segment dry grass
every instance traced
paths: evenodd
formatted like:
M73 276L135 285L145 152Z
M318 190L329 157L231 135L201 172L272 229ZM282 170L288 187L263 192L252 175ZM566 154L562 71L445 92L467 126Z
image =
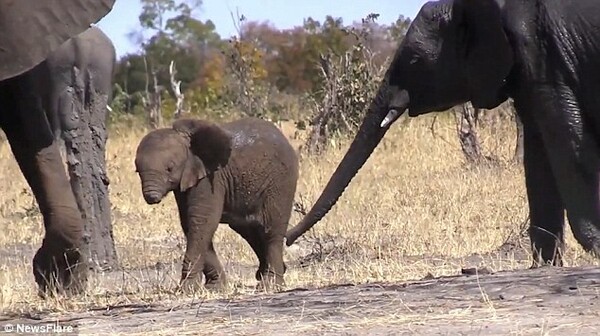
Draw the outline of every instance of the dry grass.
M397 123L327 217L294 246L287 249L286 258L289 267L285 277L289 288L345 283L361 283L375 281L397 281L458 273L470 255L495 251L508 240L519 236L527 219L527 206L522 168L510 163L514 142L514 130L509 124L495 129L484 129L481 134L486 149L500 157L498 166L479 168L465 168L452 123L438 122L434 137L429 128L433 117L422 117ZM179 274L175 266L181 261L184 243L172 195L158 206L146 205L141 195L139 181L134 171L133 156L144 130L115 130L111 134L108 146L108 159L114 222L114 234L122 269L117 277L93 276L88 293L75 300L42 300L37 297L30 268L32 255L41 242L41 219L31 195L6 143L0 145L0 170L4 175L0 194L0 311L18 313L48 311L81 310L117 304L158 301L176 306L180 297L174 291ZM217 230L216 247L231 281L231 288L223 293L197 293L199 299L232 297L253 292L254 276L257 260L248 245L224 224ZM302 159L297 201L302 200L308 208L314 201L342 156L348 144L344 143L327 155ZM583 252L568 231L567 239L566 265L599 263ZM529 261L499 255L485 260L486 266L494 270L528 267ZM287 124L285 129L292 139L295 131ZM300 219L300 215L293 214L292 225ZM305 267L298 267L301 258Z

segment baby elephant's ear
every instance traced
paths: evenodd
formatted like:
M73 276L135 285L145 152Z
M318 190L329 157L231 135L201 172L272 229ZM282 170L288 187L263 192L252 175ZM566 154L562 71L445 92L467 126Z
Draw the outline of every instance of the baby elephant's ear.
M191 188L197 184L199 180L207 176L207 173L205 167L200 159L194 155L191 155L186 162L184 167L180 181L180 191L184 192Z
M190 138L190 149L193 154L200 158L208 170L213 171L225 166L228 163L232 148L232 141L230 133L216 124L208 121L192 119L179 119L173 123L172 128Z

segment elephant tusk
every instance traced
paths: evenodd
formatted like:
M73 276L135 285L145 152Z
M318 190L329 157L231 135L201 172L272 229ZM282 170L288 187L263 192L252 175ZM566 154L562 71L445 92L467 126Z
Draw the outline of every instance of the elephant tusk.
M113 109L109 106L111 105L106 105L107 110L111 112L113 112Z
M400 113L395 109L391 109L381 123L380 126L382 128L388 127L390 125L400 116Z

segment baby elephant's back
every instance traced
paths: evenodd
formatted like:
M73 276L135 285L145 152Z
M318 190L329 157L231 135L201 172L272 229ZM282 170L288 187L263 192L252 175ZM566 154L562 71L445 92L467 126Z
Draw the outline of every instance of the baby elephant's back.
M238 176L259 188L266 183L280 183L295 184L298 177L298 159L294 149L279 128L272 123L258 118L244 118L222 125L225 129L231 133L232 141L232 152L230 164L234 165L233 169L239 170Z

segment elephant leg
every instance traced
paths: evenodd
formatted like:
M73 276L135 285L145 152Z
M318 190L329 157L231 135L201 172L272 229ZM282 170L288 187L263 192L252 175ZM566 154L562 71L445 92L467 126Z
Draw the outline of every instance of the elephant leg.
M212 245L212 240L218 225L218 220L212 220L208 222L198 223L193 221L189 221L186 250L183 261L181 281L182 287L185 291L193 291L201 287L201 271L206 275L207 279L210 283L224 275L223 270Z
M178 190L174 190L173 192L176 202L178 208L178 212L180 220L180 225L187 240L188 238L189 229L188 218L188 204L186 195Z
M200 271L204 271L205 267L205 262L214 233L210 234L204 230L199 230L193 226L189 228L187 239L187 245L183 261L181 279L181 283L183 290L188 292L196 290L202 286L201 279L201 275Z
M267 274L269 281L274 281L275 285L280 286L284 285L283 273L284 274L286 268L283 259L283 240L285 235L285 231L283 232L272 233L270 232L266 234L267 254L268 269ZM265 277L263 274L263 281Z
M209 245L206 253L204 259L204 265L203 272L205 276L205 288L213 290L217 290L223 288L226 284L226 279L222 265L218 258L214 248L212 240Z
M529 234L533 256L533 268L545 264L551 264L555 266L562 266L562 252L564 244L564 206L557 187L541 136L533 123L529 122L524 128L524 166L530 218Z
M255 222L252 223L236 223L231 225L232 229L240 235L245 240L246 240L256 255L259 261L259 266L255 276L258 281L262 280L263 274L267 273L268 269L267 254L267 249L266 249L264 233L260 234L263 230L262 224Z
M264 286L270 287L274 285L275 288L280 288L285 285L283 276L286 270L285 264L283 260L283 242L285 235L288 221L291 215L291 207L292 203L291 199L287 202L285 195L278 195L279 197L270 202L266 202L271 206L266 206L265 211L265 226L261 228L266 246L266 256L268 264L267 272L262 274L262 282ZM285 211L288 207L290 211Z
M201 271L206 277L206 288L217 288L225 285L225 275L221 264L216 254L212 240L217 229L222 213L223 196L214 194L210 182L206 179L202 179L193 190L185 193L174 191L175 198L177 203L182 229L185 235L187 243L185 254L183 260L181 279L181 288L188 293L201 287Z
M269 190L267 198L262 212L264 215L264 226L260 228L260 234L264 236L264 243L266 246L266 256L268 264L268 268L266 272L262 274L261 286L272 287L277 290L285 286L284 275L286 271L286 266L283 259L283 242L291 215L295 191L296 178L286 181L280 181L284 187L287 183L288 188L280 187Z
M86 263L80 251L83 241L83 221L63 166L58 144L55 140L38 96L33 93L33 85L25 75L0 88L4 95L0 99L4 104L5 112L1 114L0 121L5 132L16 160L34 194L44 221L45 233L42 245L35 255L33 262L33 273L41 295L64 291L65 294L76 294L83 290L87 277Z
M591 111L583 111L578 104L574 94L566 86L561 88L560 95L550 95L543 101L542 108L535 116L552 169L553 174L567 213L571 229L575 238L585 250L600 257L600 202L599 198L600 176L600 145L596 137L591 120L580 116L591 115Z
M265 235L266 239L266 243L267 255L266 255L268 266L267 270L261 274L261 280L260 278L261 284L267 288L274 286L275 288L279 288L285 285L283 275L286 269L283 259L283 239L285 235L285 232L277 233L272 233L270 232Z

